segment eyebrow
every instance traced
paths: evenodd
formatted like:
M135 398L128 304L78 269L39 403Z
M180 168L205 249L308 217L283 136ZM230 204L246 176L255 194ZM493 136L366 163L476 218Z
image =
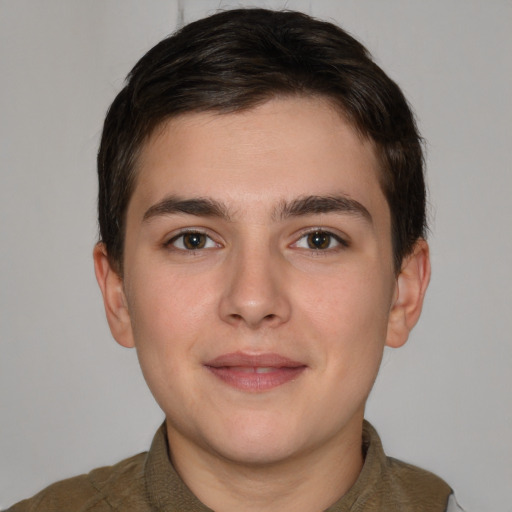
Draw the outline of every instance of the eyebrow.
M199 198L185 199L174 196L170 196L150 207L144 214L143 221L147 221L155 217L182 213L192 215L206 217L218 217L226 220L230 220L230 216L227 207L221 203L211 198Z
M283 220L289 218L316 214L339 213L353 215L362 219L371 224L373 219L367 208L357 201L345 195L319 196L312 195L297 198L290 202L284 201L273 212L272 218ZM143 221L147 221L155 217L176 214L185 214L204 217L217 217L228 221L232 220L227 207L222 203L211 198L194 198L186 199L175 196L170 196L152 206L144 213Z
M290 202L283 202L275 212L274 217L282 220L293 217L305 216L315 214L337 213L353 215L362 219L371 224L373 223L373 219L367 208L359 202L345 195L319 196L314 195L308 196L300 197Z

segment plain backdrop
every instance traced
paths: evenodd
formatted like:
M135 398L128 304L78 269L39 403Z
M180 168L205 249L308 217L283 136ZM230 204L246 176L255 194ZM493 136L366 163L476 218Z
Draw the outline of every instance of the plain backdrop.
M368 405L367 416L378 428L388 453L436 472L450 483L468 512L511 511L512 434L512 198L511 132L512 117L512 3L508 0L338 0L243 2L148 0L0 0L0 273L0 509L29 496L50 483L146 450L162 417L141 376L134 351L122 349L111 339L93 272L91 253L97 235L95 157L104 114L137 58L177 26L223 7L247 5L297 9L338 23L366 44L377 60L402 87L416 111L427 146L433 276L422 319L405 348L385 353L384 363Z

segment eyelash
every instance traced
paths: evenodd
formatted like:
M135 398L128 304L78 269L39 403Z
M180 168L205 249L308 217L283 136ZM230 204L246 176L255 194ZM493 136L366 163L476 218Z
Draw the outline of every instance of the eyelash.
M203 231L196 229L191 229L187 230L184 230L177 234L163 244L165 247L180 251L192 253L204 249L208 249L221 246L211 238L208 234ZM206 238L205 239L203 246L190 248L185 247L185 236L195 235ZM177 247L176 242L182 238L182 243L183 247ZM213 244L215 247L208 247L208 244Z
M337 234L325 229L315 228L301 233L300 237L290 246L309 251L316 255L323 255L327 253L347 248L350 246L349 242ZM188 229L180 232L164 243L165 248L191 253L201 250L221 247L222 246L206 233L198 229ZM317 235L327 238L328 247L310 247L308 242L308 247L299 247L299 242L310 237ZM185 247L185 237L195 235L206 238L200 246L190 247ZM182 238L182 247L177 247L176 242ZM334 240L337 246L330 247Z
M322 255L328 252L342 250L349 247L350 245L348 241L337 234L325 229L320 228L316 228L303 232L299 238L292 246L299 248L298 245L300 241L307 238L315 235L319 235L328 238L328 246L324 248L318 247L305 247L301 248L313 252L316 255ZM338 245L331 247L331 245L333 241Z

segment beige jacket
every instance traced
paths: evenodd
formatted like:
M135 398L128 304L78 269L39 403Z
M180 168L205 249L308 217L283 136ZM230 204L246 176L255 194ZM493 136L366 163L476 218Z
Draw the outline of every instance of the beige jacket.
M53 484L32 498L12 506L7 512L148 512L152 511L167 512L211 512L211 510L199 501L186 486L174 469L170 460L165 429L163 425L156 434L149 452L137 455L112 466L95 469L88 474L79 476ZM446 483L433 474L385 455L378 434L369 423L365 422L363 432L363 449L365 453L365 463L357 481L349 491L325 512L445 512L453 506L452 491Z

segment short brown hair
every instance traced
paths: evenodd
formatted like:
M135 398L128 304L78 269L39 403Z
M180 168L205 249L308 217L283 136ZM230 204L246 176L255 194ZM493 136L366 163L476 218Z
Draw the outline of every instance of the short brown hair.
M249 109L274 97L295 95L318 96L328 99L361 134L374 143L381 165L381 185L390 209L395 270L399 271L404 257L410 253L416 241L426 234L426 198L424 178L424 165L421 141L411 110L400 88L374 63L365 47L339 27L298 12L257 9L236 9L221 12L187 25L149 50L128 75L126 84L111 105L105 120L98 158L99 196L98 202L100 237L106 248L111 263L122 276L123 251L126 210L135 186L137 157L142 146L158 125L172 117L189 112L214 111L226 113Z

